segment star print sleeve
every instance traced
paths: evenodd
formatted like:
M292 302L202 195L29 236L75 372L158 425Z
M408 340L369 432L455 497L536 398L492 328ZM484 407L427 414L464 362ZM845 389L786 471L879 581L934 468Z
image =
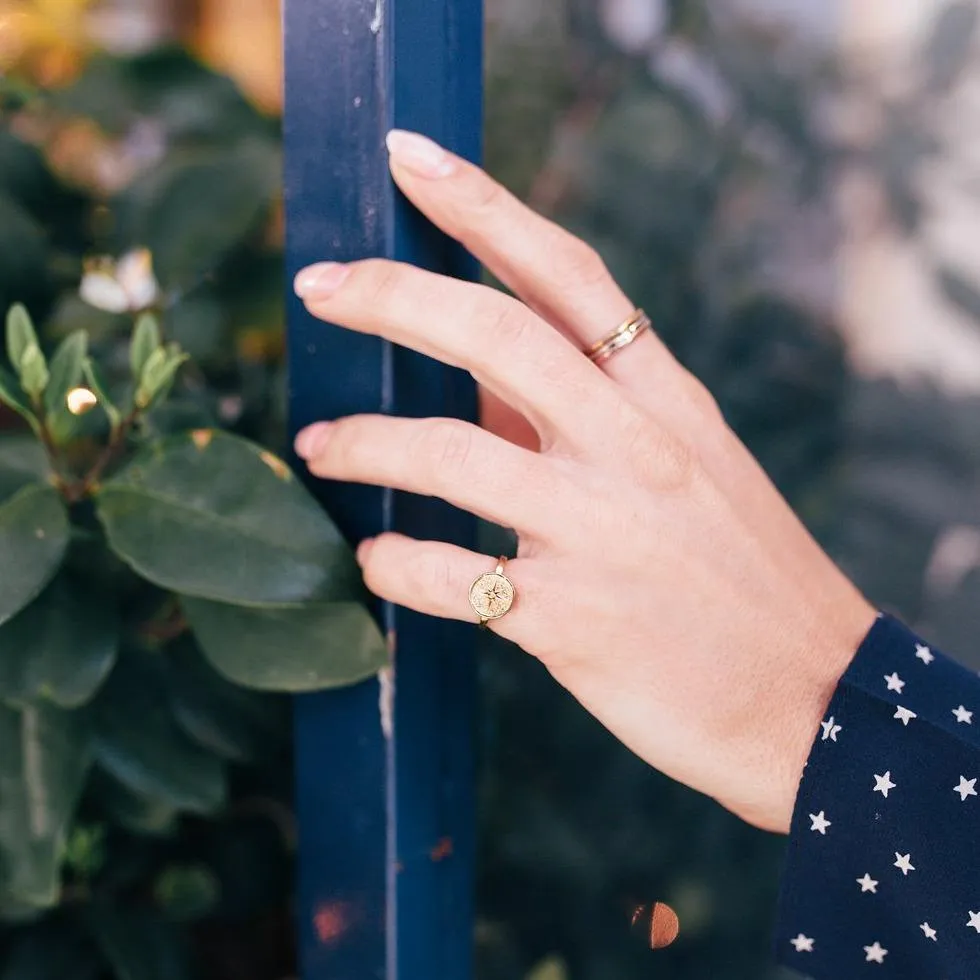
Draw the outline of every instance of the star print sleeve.
M891 980L977 980L980 970L980 678L928 646L895 619L882 615L875 623L841 681L819 731L801 781L791 828L775 939L779 962L814 980L846 980L868 976Z

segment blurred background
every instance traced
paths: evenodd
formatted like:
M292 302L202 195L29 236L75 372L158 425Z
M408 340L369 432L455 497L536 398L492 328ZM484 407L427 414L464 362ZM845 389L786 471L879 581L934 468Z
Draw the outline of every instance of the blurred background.
M684 364L706 381L733 425L824 545L875 602L903 617L938 645L980 669L980 155L980 55L977 5L969 0L487 0L487 167L520 196L593 243ZM278 8L271 0L0 0L0 306L26 301L51 340L82 324L110 339L119 334L114 314L81 304L77 288L87 260L147 247L166 308L166 328L201 364L200 410L273 445L283 434L282 235L279 177L280 50ZM479 921L476 938L480 980L771 980L769 937L783 843L745 827L710 802L669 783L623 750L519 651L484 638ZM291 816L279 765L244 763L237 803L221 821L169 821L116 798L135 836L107 862L89 835L73 836L67 862L78 875L90 864L132 889L152 920L141 954L117 945L110 972L119 977L281 980L293 972L289 919ZM62 910L37 922L9 921L0 933L0 979L106 977L105 950L96 956ZM660 900L677 912L681 934L668 948L653 952L631 924L638 908Z

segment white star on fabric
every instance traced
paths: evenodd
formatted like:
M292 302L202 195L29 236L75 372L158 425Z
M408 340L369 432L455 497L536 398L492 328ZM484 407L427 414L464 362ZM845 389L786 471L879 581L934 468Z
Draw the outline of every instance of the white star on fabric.
M908 709L898 705L895 715L893 717L902 721L903 725L907 726L909 721L910 720L917 717L916 713Z
M934 661L935 657L928 646L916 643L916 655L915 656L927 665L931 664Z
M956 718L958 723L972 724L973 712L968 710L961 704L960 706L952 710L952 712Z
M965 802L969 796L979 796L976 789L977 777L968 781L965 777L961 775L959 785L955 787L953 791L960 794L961 801Z
M906 877L910 871L916 870L914 866L911 863L910 854L902 855L895 851L896 860L893 866L900 869Z
M887 954L888 950L883 948L877 940L873 945L863 947L866 954L866 962L875 962L881 964L884 962L884 958Z
M897 784L891 781L890 775L890 771L886 771L885 775L874 775L875 785L872 792L881 792L886 799L890 790L896 788Z
M795 938L790 940L790 942L798 953L803 952L812 952L813 950L815 940L801 933Z
M937 933L935 929L930 926L928 922L924 922L919 927L923 932L926 938L936 942L937 940Z
M980 934L980 912L969 911L969 919L967 926L975 929Z
M890 675L885 675L884 679L886 682L887 690L901 693L905 685L905 681L902 680L897 673L894 672Z
M869 892L876 894L876 890L879 883L877 880L872 879L868 873L865 873L863 877L855 880L861 887L861 893Z
M838 733L842 730L842 726L836 723L833 715L828 720L820 723L823 729L821 740L823 741L830 740L836 742Z
M812 823L811 827L811 831L819 832L822 835L826 835L827 828L831 827L831 822L825 818L825 811L821 810L818 814L809 814Z

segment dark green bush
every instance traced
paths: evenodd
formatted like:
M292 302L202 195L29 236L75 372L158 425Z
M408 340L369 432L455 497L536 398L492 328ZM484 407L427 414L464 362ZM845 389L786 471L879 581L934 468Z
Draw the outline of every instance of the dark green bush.
M0 975L6 980L61 977L242 977L241 958L264 980L290 969L288 908L292 846L288 700L283 695L350 683L375 673L387 660L383 639L366 610L359 572L347 543L281 458L281 256L278 229L278 142L275 124L252 110L230 84L175 50L128 60L99 58L67 89L32 94L7 120L0 144L0 297L10 305L5 334L7 367L0 366L0 870Z

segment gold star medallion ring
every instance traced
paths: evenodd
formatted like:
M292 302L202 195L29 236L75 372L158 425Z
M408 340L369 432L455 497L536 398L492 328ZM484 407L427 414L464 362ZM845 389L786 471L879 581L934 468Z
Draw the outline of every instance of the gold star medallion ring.
M507 557L500 557L494 571L482 574L472 584L469 591L469 601L473 609L478 616L480 626L486 627L489 621L501 618L510 610L516 597L515 586L504 573L504 567L507 561Z

